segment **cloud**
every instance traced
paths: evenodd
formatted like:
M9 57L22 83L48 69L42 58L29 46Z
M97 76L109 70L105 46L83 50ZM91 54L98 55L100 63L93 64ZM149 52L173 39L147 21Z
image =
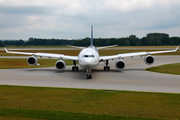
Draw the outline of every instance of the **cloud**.
M112 1L106 0L101 0L99 3L100 8L104 9L117 10L121 12L130 12L142 10L149 10L154 8L161 7L167 9L171 9L169 8L173 6L174 5L180 5L180 1L178 0L162 0L164 1L158 0L147 0L149 1L141 0L110 0Z
M67 38L71 37L75 38L90 37L90 25L93 24L94 26L94 37L118 37L127 36L131 34L135 34L140 37L145 36L148 32L161 31L166 31L172 34L172 36L178 34L180 24L178 20L179 20L180 8L180 0L147 0L149 1L141 0L85 0L83 1L77 0L26 0L0 0L0 38L15 39L19 39L20 37L24 39L28 39L30 37L40 37ZM174 33L172 32L174 29Z

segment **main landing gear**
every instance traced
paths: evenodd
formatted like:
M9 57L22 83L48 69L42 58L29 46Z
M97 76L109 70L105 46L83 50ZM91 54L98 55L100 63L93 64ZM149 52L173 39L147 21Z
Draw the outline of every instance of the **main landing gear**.
M104 67L104 71L108 70L109 71L110 70L110 66L108 66L108 62L109 63L107 59L105 63L105 61L103 62L107 65L105 66Z
M91 73L90 75L91 70L87 69L89 70L87 70L86 79L91 79L92 77Z
M79 69L77 65L76 67L77 61L74 60L73 62L74 66L72 67L72 71L78 71Z

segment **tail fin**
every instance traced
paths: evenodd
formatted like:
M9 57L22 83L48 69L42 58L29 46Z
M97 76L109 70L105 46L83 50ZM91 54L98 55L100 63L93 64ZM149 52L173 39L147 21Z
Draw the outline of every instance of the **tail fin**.
M91 25L91 46L93 46L93 25Z

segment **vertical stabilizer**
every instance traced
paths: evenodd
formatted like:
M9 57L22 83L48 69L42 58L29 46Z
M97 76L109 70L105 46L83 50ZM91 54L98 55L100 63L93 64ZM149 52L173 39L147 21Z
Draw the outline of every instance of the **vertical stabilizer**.
M91 25L91 46L93 46L93 25Z

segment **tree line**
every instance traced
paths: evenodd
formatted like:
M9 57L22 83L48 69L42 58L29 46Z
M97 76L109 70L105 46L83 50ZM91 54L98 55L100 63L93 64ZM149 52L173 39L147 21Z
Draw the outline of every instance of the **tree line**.
M139 38L135 35L131 35L127 37L119 38L94 38L94 40L93 42L95 46L103 46L114 45L118 44L120 46L152 46L171 45L180 45L180 37L169 37L169 35L165 33L148 33L145 37L141 38ZM91 42L89 37L87 37L81 40L74 40L56 39L51 39L33 38L32 37L27 40L28 41L20 40L10 40L0 41L0 46L10 45L17 46L26 46L26 45L38 46L47 45L45 46L52 45L65 45L84 46L89 46Z

